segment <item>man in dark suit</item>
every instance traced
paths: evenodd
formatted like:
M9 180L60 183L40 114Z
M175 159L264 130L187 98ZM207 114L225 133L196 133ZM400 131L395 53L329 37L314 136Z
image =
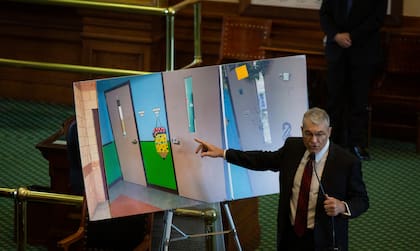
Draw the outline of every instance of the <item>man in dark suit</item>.
M367 210L369 206L369 200L362 176L361 163L356 157L329 140L332 129L329 125L329 116L325 111L319 108L312 108L304 114L302 125L302 138L288 138L283 147L275 151L243 151L231 149L224 150L200 139L195 139L199 144L195 153L200 153L202 157L224 157L228 162L254 170L266 170L279 171L280 190L277 225L277 242L278 250L348 250L348 220L358 216ZM300 190L305 167L311 154L314 155L315 164L311 165L310 172L316 173L310 179L310 185L309 200L304 220L306 222L303 233L298 233L294 228L298 219L297 209L300 198ZM319 177L321 183L317 182Z
M327 102L327 110L331 118L331 124L334 129L332 136L332 140L344 147L349 148L360 160L369 160L370 156L367 150L368 102L368 96L372 78L382 58L380 30L384 22L387 6L387 0L323 0L320 10L320 24L326 36L325 51L328 69L327 84L328 97Z

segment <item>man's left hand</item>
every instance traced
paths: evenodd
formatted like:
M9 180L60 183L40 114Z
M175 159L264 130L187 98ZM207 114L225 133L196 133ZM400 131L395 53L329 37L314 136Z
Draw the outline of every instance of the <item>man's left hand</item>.
M333 197L329 197L327 194L324 203L324 207L325 211L328 216L337 216L337 215L345 212L346 210L346 208L343 202Z

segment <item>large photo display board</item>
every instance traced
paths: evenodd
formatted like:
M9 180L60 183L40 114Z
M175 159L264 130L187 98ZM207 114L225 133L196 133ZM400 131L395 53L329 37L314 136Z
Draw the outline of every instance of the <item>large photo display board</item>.
M200 138L222 147L246 150L274 150L282 146L288 136L300 136L301 117L308 107L306 61L304 55L219 65L134 76L75 82L74 89L78 134L87 202L91 221L166 210L265 195L279 192L278 174L270 171L259 172L232 165L220 158L202 158L194 152L198 145L193 138Z

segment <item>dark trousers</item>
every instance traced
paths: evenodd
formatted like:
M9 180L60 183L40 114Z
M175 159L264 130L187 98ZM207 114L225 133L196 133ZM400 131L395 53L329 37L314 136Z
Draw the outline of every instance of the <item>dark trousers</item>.
M295 234L293 227L289 223L289 225L286 230L285 237L279 247L279 251L314 251L314 239L313 230L309 229L306 230L304 235L300 237Z
M328 68L327 89L328 93L327 110L330 116L332 129L332 140L336 143L344 147L351 147L356 146L367 147L368 112L368 96L371 85L372 75L374 71L374 65L360 64L351 64L345 52L340 61L328 63Z

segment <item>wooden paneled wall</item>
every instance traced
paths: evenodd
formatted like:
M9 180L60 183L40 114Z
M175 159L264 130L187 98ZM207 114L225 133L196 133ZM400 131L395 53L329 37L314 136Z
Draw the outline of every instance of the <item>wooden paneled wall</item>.
M319 21L317 14L311 11L308 16L304 16L296 19L296 12L284 13L284 18L279 18L273 17L273 10L268 10L265 16L272 19L272 26L270 38L270 44L264 46L267 50L267 57L273 57L297 54L304 52L307 56L308 72L308 88L310 96L311 105L323 106L325 102L325 73L326 69L325 60L323 54L323 45L322 40L324 35L320 28ZM252 13L240 11L240 6L230 3L205 2L202 8L202 43L203 65L209 65L216 64L219 52L222 21L224 15L258 16L263 19L264 14L259 11ZM372 111L373 115L373 120L372 135L388 138L395 138L414 142L420 137L415 134L417 129L415 113L410 113L410 120L406 123L408 118L395 118L393 123L404 123L403 127L411 129L409 130L399 130L397 134L384 130L381 122L375 120L382 114L390 114L390 111L383 108L375 106ZM187 64L189 59L193 55L192 38L187 31L191 29L192 23L188 21L192 17L192 12L187 10L178 15L175 28L177 33L176 42L176 66L180 67ZM389 37L385 34L401 35L409 33L420 36L420 18L416 17L400 17L398 26L395 22L389 22L384 28L384 38ZM392 83L397 88L405 88L405 78L413 78L404 74L398 78L398 82ZM393 115L400 114L393 111ZM414 54L419 50L413 50ZM420 58L420 54L414 57ZM385 40L384 45L388 45ZM386 52L389 48L384 48Z
M126 13L45 5L37 5L2 1L0 11L0 57L3 58L45 62L103 67L145 71L161 71L165 63L165 18L160 16L130 14ZM0 71L0 97L6 97L69 104L73 104L73 92L72 85L74 81L105 77L86 74L7 67L1 66Z
M127 69L146 71L163 71L165 64L165 17L129 14L119 12L101 11L64 7L26 4L3 1L0 10L0 57L15 59ZM316 12L312 11L307 15L295 10L288 12L283 10L282 14L278 15L271 9L265 15L259 11L252 13L238 3L203 1L202 6L201 38L202 66L217 64L220 48L222 21L224 15L237 15L272 19L272 26L267 56L272 57L297 54L302 51L307 53L310 87L318 96L323 94L320 85L325 70L322 41L323 35ZM82 80L104 77L85 74L16 68L0 66L0 97L37 100L59 103L73 104L72 82ZM175 14L175 68L181 68L191 63L194 55L193 27L193 8L189 7ZM400 25L390 25L385 27L384 32L392 32L392 34L420 34L420 17L402 17ZM172 6L181 0L170 0L167 5Z
M277 46L286 48L307 50L312 51L322 51L323 47L322 40L324 35L320 28L319 19L316 11L309 11L308 13L293 9L289 12L282 10L283 18L274 16L273 10L267 10L266 17L258 10L252 13L241 10L240 4L224 2L219 2L206 1L202 3L202 43L203 65L209 65L214 64L217 60L219 52L221 33L222 21L223 15L235 15L273 19L273 25L271 31L271 41ZM188 9L178 12L175 23L175 31L176 33L175 46L177 54L176 66L181 67L189 62L193 54L193 50L192 43L193 39L191 31L193 26L191 19L193 14L192 9ZM393 23L386 27L384 31L392 31L393 33L408 32L420 34L420 18L416 17L401 17L401 24L397 26ZM168 4L174 4L181 0L170 0ZM300 13L304 16L299 17Z
M165 18L163 17L81 9L46 5L38 5L8 2L3 2L0 11L0 57L4 58L106 67L147 71L164 71L165 59ZM99 77L84 74L4 67L0 67L0 96L5 97L39 100L61 103L73 103L71 82ZM294 18L287 15L283 18L272 18L273 22L271 37L272 43L284 48L296 48L322 52L322 35L316 15L311 12L309 16ZM202 5L202 51L203 65L216 64L219 53L222 21L223 15L238 15L253 16L242 11L238 3L204 1ZM175 68L180 68L192 62L194 53L193 46L193 11L191 6L175 15ZM400 27L388 27L395 33L401 30L420 33L420 18L404 18ZM167 2L171 6L181 0L172 0Z

